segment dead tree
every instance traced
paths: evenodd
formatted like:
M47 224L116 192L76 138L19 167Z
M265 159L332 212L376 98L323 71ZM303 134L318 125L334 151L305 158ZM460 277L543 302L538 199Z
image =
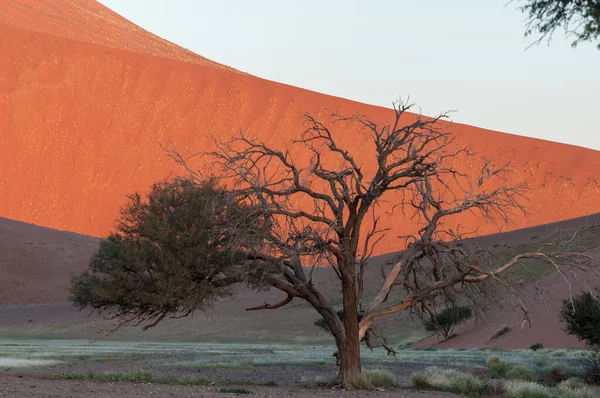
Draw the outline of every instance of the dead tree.
M494 166L491 161L484 162L479 173L462 173L453 163L475 155L467 149L456 145L453 136L440 121L447 118L447 113L434 118L419 117L410 123L409 104L402 103L394 107L394 116L390 125L379 125L364 116L344 117L332 114L331 127L307 114L308 127L294 144L298 151L308 151L311 155L308 164L298 164L288 150L277 149L242 134L226 142L216 141L217 151L210 153L214 160L213 171L246 202L261 209L271 227L264 230L265 245L262 251L251 255L281 265L276 287L286 293L284 301L275 305L263 305L262 309L280 308L294 298L306 299L323 318L334 336L338 350L340 370L336 383L348 387L361 373L359 341L367 339L373 320L418 306L430 313L439 298L456 292L459 284L468 295L471 285L491 279L517 292L499 275L525 258L553 259L540 252L522 255L496 269L487 269L477 263L472 255L448 242L463 239L460 233L443 229L444 220L469 212L476 212L491 222L507 222L515 211L525 211L522 205L525 183L507 185L505 178L510 165ZM379 229L378 203L383 199L398 199L396 206L405 211L414 210L413 221L422 227L408 241L399 259L387 274L377 295L370 303L362 303L365 269L376 245L386 231ZM375 144L372 151L361 156L371 156L376 168L374 172L367 174L356 157L337 143L336 126L358 123ZM342 285L344 320L340 320L329 300L313 283L310 266L331 266ZM388 304L387 300L394 287L403 287L407 293L400 302ZM359 307L363 304L367 310L359 320ZM369 223L369 231L361 234L361 229Z
M277 149L242 134L226 142L215 140L216 150L209 153L211 170L219 182L243 207L254 211L228 212L228 221L219 225L219 247L235 245L233 252L247 260L245 272L261 283L282 291L286 297L280 302L253 307L248 310L272 310L282 307L296 299L306 300L323 319L334 338L338 349L339 374L334 383L348 389L361 374L360 341L373 346L373 323L377 318L412 309L432 314L439 302L461 296L476 299L490 280L502 286L518 298L519 292L503 275L507 270L531 258L541 259L560 268L554 256L541 251L519 255L505 264L490 267L480 256L457 243L468 235L447 227L447 222L470 212L489 222L505 223L518 212L523 212L524 183L512 184L505 178L510 169L509 165L494 165L491 160L483 162L479 171L454 166L473 154L466 148L459 146L441 121L447 118L446 113L434 118L416 117L408 112L412 106L401 102L395 109L390 124L380 125L363 116L344 117L333 114L328 125L306 114L307 128L294 143L296 155L304 150L306 163L297 162L289 151ZM403 249L390 269L383 272L383 282L375 298L369 302L363 302L365 272L376 246L388 230L380 228L382 213L379 204L385 200L395 202L395 211L411 212L415 232L398 243L398 249ZM341 282L344 316L341 320L328 297L313 282L313 272L315 266L330 266ZM367 170L357 158L339 144L340 128L359 125L372 142L372 147L363 149L361 159L368 158L374 168ZM204 181L206 173L193 170L182 155L171 148L168 153L189 172L191 180ZM168 310L151 311L153 321L174 313L178 302L170 303ZM244 280L244 276L238 273L226 280L233 284ZM391 303L394 289L403 289L402 298ZM99 308L120 305L91 298L88 302L100 301ZM249 213L255 217L259 212L261 222L247 222ZM527 321L526 305L520 301ZM393 353L384 340L382 346ZM252 242L244 242L251 235Z

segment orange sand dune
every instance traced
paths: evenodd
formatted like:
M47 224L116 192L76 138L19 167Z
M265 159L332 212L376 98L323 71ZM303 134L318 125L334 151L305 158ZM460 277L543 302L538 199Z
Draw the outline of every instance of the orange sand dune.
M146 31L94 0L0 0L0 17L4 17L0 22L9 26L50 34L86 42L99 44L107 47L116 48L193 63L221 68L226 70L235 71L235 69L215 62L178 46L151 33Z
M375 121L386 121L393 113L388 109L370 106L269 81L227 69L165 42L144 31L97 3L89 1L14 1L0 0L0 5L7 9L5 18L0 20L0 191L0 216L58 229L98 236L106 235L111 229L126 194L147 189L152 182L180 171L158 146L172 140L180 151L188 153L211 148L210 133L225 138L242 129L250 136L281 143L298 136L302 129L302 115L307 111L319 115L326 111L369 114ZM600 212L600 153L593 150L495 132L459 124L447 124L460 145L470 146L481 156L494 158L497 163L512 161L519 171L512 176L514 182L526 180L530 183L529 217L521 217L507 230L563 220ZM373 169L373 159L359 157L369 145L369 138L352 125L339 132L339 142L363 161L367 172ZM399 214L384 220L393 230L379 247L379 254L400 249L395 236L413 231L415 227ZM469 216L460 222L466 228L479 226L479 234L495 233L497 228L483 224L476 216ZM470 167L479 165L480 158L473 158Z

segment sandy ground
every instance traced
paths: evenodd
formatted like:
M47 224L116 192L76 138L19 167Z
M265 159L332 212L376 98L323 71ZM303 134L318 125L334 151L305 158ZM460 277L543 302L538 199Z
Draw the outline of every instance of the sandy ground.
M144 383L107 383L55 380L42 379L28 376L9 375L0 373L0 397L133 397L145 398L149 396L164 397L219 397L223 398L244 396L230 393L223 393L219 391L221 387L211 386L189 387L185 386L159 385ZM298 386L291 387L244 387L255 393L251 397L356 397L369 397L386 398L390 397L419 398L457 397L459 395L430 391L416 391L405 389L397 389L389 391L379 391L373 392L361 391L345 392L332 390L322 387L314 388Z

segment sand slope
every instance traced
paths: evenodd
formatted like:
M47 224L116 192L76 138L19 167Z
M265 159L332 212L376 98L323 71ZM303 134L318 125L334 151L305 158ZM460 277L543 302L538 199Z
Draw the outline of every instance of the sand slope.
M109 232L127 193L148 188L151 183L174 172L181 172L158 146L173 141L182 152L189 153L212 148L208 133L224 138L242 129L271 143L283 143L298 136L302 128L302 116L307 110L319 116L331 111L368 113L376 121L389 120L390 110L362 104L264 80L225 68L170 44L142 30L96 2L81 0L0 1L5 16L0 19L0 185L0 216L95 236L104 236ZM530 182L529 217L520 217L508 230L578 217L600 211L600 153L592 150L490 131L464 125L454 124L447 127L456 135L458 145L472 147L479 155L460 166L465 170L477 167L481 156L494 158L497 163L512 162L516 168L510 183ZM343 126L337 133L340 142L363 162L367 174L373 171L373 159L361 156L369 146L369 138L353 126ZM394 237L413 231L415 226L399 215L385 218L385 226L394 229L379 247L379 254L401 249ZM480 235L498 231L495 227L483 224L476 216L468 216L460 222L467 230L478 225Z
M62 338L95 338L97 329L89 325L112 326L95 316L89 318L87 312L79 312L66 302L71 275L84 269L98 244L98 239L0 218L0 336L40 336ZM124 329L116 335L115 339L194 341L280 341L284 342L331 341L331 337L312 324L318 317L314 310L299 299L286 308L274 311L244 311L248 307L281 300L282 296L278 291L256 292L239 285L231 298L221 300L212 310L179 320L167 320L156 328L145 332L135 328ZM583 345L573 337L566 335L556 315L561 300L569 295L568 286L559 274L552 274L543 281L542 285L548 292L543 302L530 293L528 304L533 322L531 334L520 329L522 313L518 308L492 308L490 314L477 323L470 323L458 329L459 337L438 345L436 338L425 339L415 346L424 348L431 345L455 348L526 348L537 342L542 342L546 348L566 348ZM479 243L491 248L498 242L514 246L531 243L531 236L538 236L541 241L557 230L575 230L585 226L600 225L600 214L564 222L482 237ZM409 318L406 312L381 319L377 323L393 342L413 341L428 335L416 319ZM339 281L329 268L320 268L314 274L315 282L319 289L340 305L341 290ZM380 265L390 260L393 254L375 257L366 274L365 290L369 297L381 284ZM570 277L574 294L581 289L600 285L597 275L579 274ZM490 336L504 324L513 328L510 332L496 340L489 340Z
M69 295L68 290L71 276L80 272L87 267L90 258L98 244L98 239L66 232L58 231L6 219L0 218L0 306L65 302Z

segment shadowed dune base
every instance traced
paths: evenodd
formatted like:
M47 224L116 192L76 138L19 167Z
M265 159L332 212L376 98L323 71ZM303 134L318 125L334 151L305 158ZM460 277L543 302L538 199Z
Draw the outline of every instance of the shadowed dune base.
M3 308L0 306L0 336L75 338L96 338L97 327L106 327L113 324L78 310L66 303L71 275L84 269L98 244L98 239L50 229L0 218L0 289ZM237 286L233 297L219 302L213 310L180 320L169 320L146 332L136 328L127 328L110 337L115 339L183 341L296 342L331 342L331 337L312 324L318 317L315 311L302 301L296 301L281 310L246 312L245 308L268 302L276 302L282 298L279 291L255 292L243 286ZM518 308L493 309L478 324L470 323L456 330L459 336L439 345L434 337L416 343L417 347L438 346L452 348L526 348L539 341L549 348L566 348L583 345L564 333L556 315L559 302L568 295L568 286L559 274L553 273L542 282L549 293L546 302L531 300L528 304L533 322L531 332L519 329L523 312ZM569 231L600 224L600 214L552 224L478 238L479 243L489 248L499 243L511 245L531 244L532 235L542 240L558 231ZM377 322L393 343L404 343L422 339L429 335L418 322L402 313ZM340 303L341 292L339 281L329 268L318 268L314 276L317 286L335 302ZM372 295L381 283L380 266L393 258L393 254L375 257L367 271L365 292ZM600 281L593 276L578 275L572 286L575 294L581 286L600 286ZM505 324L513 328L510 332L493 341L488 339L499 327Z

